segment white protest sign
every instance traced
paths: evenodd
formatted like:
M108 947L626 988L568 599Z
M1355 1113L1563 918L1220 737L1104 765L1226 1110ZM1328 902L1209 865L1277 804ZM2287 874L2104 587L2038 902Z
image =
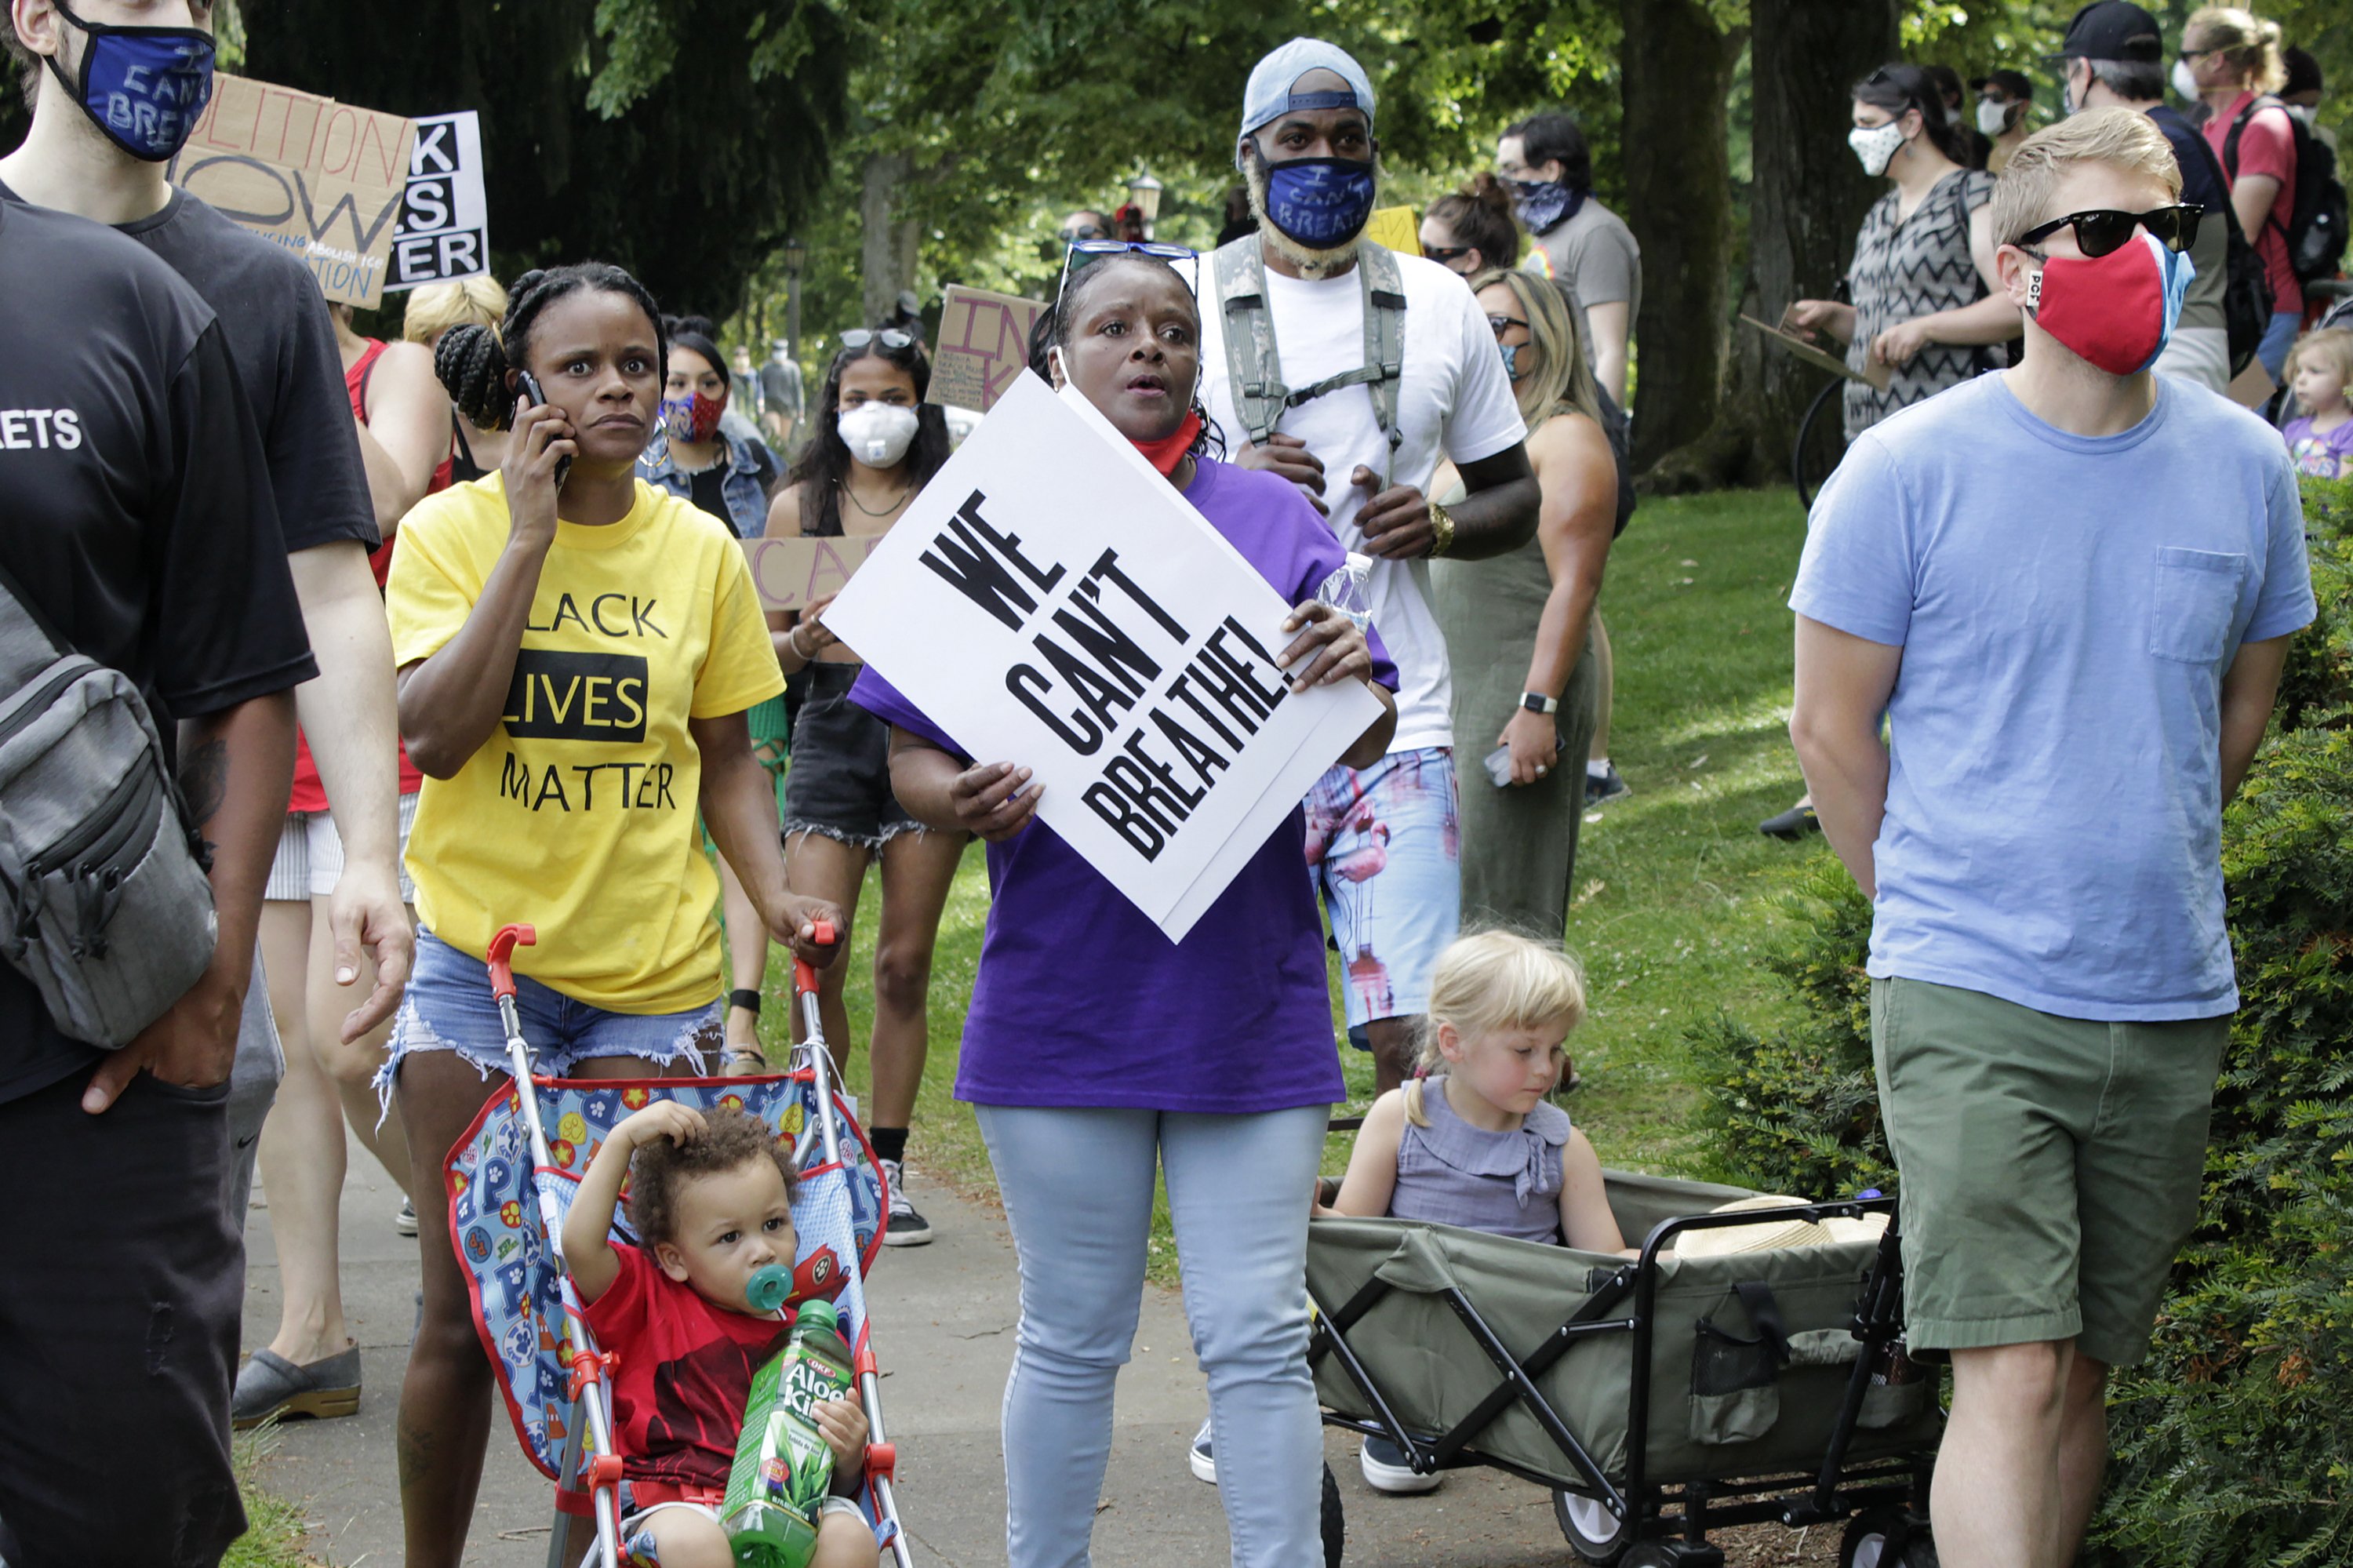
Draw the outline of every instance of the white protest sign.
M487 275L491 270L478 111L467 111L417 118L401 217L393 238L387 289L401 290L425 283Z
M1038 815L1168 935L1179 941L1331 764L1380 715L1380 702L1358 682L1292 694L1277 661L1291 605L1096 412L1073 394L1060 398L1025 371L899 520L828 612L828 626L972 757L1027 765L1042 789Z

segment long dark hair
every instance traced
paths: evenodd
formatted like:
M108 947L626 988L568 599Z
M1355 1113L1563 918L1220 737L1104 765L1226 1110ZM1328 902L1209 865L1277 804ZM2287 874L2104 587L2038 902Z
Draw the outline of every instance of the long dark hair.
M1152 266L1183 281L1166 260L1138 252L1113 253L1090 264L1069 278L1055 306L1039 318L1047 332L1042 343L1035 327L1031 338L1032 366L1044 376L1044 350L1050 347L1062 347L1066 355L1068 339L1076 316L1078 301L1092 284L1116 266L1139 264ZM1201 418L1201 429L1187 451L1198 458L1213 449L1221 461L1229 450L1226 437L1209 417L1200 387L1201 369L1198 359L1191 410ZM1197 296L1188 289L1187 297L1196 299L1196 335L1198 344L1201 331Z
M1883 110L1897 119L1907 110L1919 111L1926 137L1944 155L1966 169L1970 163L1969 149L1962 130L1948 114L1939 88L1922 68L1895 61L1879 68L1853 87L1852 100Z
M789 473L787 482L802 486L802 533L812 535L832 535L843 533L839 496L853 460L838 429L841 375L848 366L866 357L881 358L909 374L916 397L917 430L905 460L916 490L928 483L951 453L944 409L925 401L932 368L920 343L910 341L903 348L885 345L880 326L863 345L839 350L829 366L820 393L812 439L805 454Z
M581 290L616 293L632 300L644 312L655 333L658 374L666 374L668 337L663 316L649 291L626 270L609 264L593 261L528 271L514 281L504 320L497 332L473 322L456 326L444 334L434 354L435 371L460 413L480 429L494 431L509 429L516 404L516 393L507 386L508 372L527 367L531 336L538 316L553 302Z

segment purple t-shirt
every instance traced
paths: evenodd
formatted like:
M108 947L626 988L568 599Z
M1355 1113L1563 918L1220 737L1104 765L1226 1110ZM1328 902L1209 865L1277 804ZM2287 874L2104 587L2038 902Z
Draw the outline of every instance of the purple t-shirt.
M1175 944L1042 821L987 849L993 899L963 1042L955 1095L965 1102L1010 1106L1118 1107L1232 1114L1332 1104L1345 1098L1335 1049L1322 927L1306 863L1303 814L1295 808L1178 945ZM1201 460L1186 497L1289 603L1307 600L1345 560L1341 546L1296 487L1272 474ZM944 732L869 666L859 676L850 699L880 717L961 756ZM1394 691L1398 675L1377 635L1370 637L1377 679Z
M2306 416L2287 423L2282 433L2300 472L2324 478L2353 477L2353 420L2345 421L2326 433L2316 432L2313 417Z

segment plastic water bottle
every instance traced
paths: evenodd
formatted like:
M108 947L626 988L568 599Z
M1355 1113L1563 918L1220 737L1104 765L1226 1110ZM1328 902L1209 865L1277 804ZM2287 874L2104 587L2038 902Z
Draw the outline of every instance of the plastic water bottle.
M1369 556L1356 552L1348 552L1344 566L1327 576L1317 591L1316 599L1348 618L1361 633L1367 629L1371 620L1367 581L1373 562Z
M747 1403L746 1415L722 1507L722 1520L737 1563L745 1568L805 1568L815 1550L818 1520L832 1482L833 1455L815 1420L815 1406L842 1395L853 1383L851 1356L831 1304L813 1299L801 1306L786 1347L754 1375Z

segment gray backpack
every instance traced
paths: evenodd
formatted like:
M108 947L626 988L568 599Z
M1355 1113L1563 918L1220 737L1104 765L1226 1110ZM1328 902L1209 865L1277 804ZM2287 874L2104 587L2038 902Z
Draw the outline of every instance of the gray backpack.
M1364 293L1365 364L1296 391L1283 383L1271 317L1267 305L1261 236L1252 234L1220 248L1214 253L1216 287L1222 321L1231 400L1245 440L1254 445L1264 444L1285 411L1328 393L1355 385L1367 385L1392 460L1402 440L1398 415L1402 375L1406 297L1395 253L1371 241L1360 245L1356 270Z
M110 1048L128 1044L190 989L213 959L217 927L202 841L185 821L184 803L164 766L160 735L135 684L126 674L71 651L11 577L0 568L0 951L38 991L58 1030L70 1038Z

